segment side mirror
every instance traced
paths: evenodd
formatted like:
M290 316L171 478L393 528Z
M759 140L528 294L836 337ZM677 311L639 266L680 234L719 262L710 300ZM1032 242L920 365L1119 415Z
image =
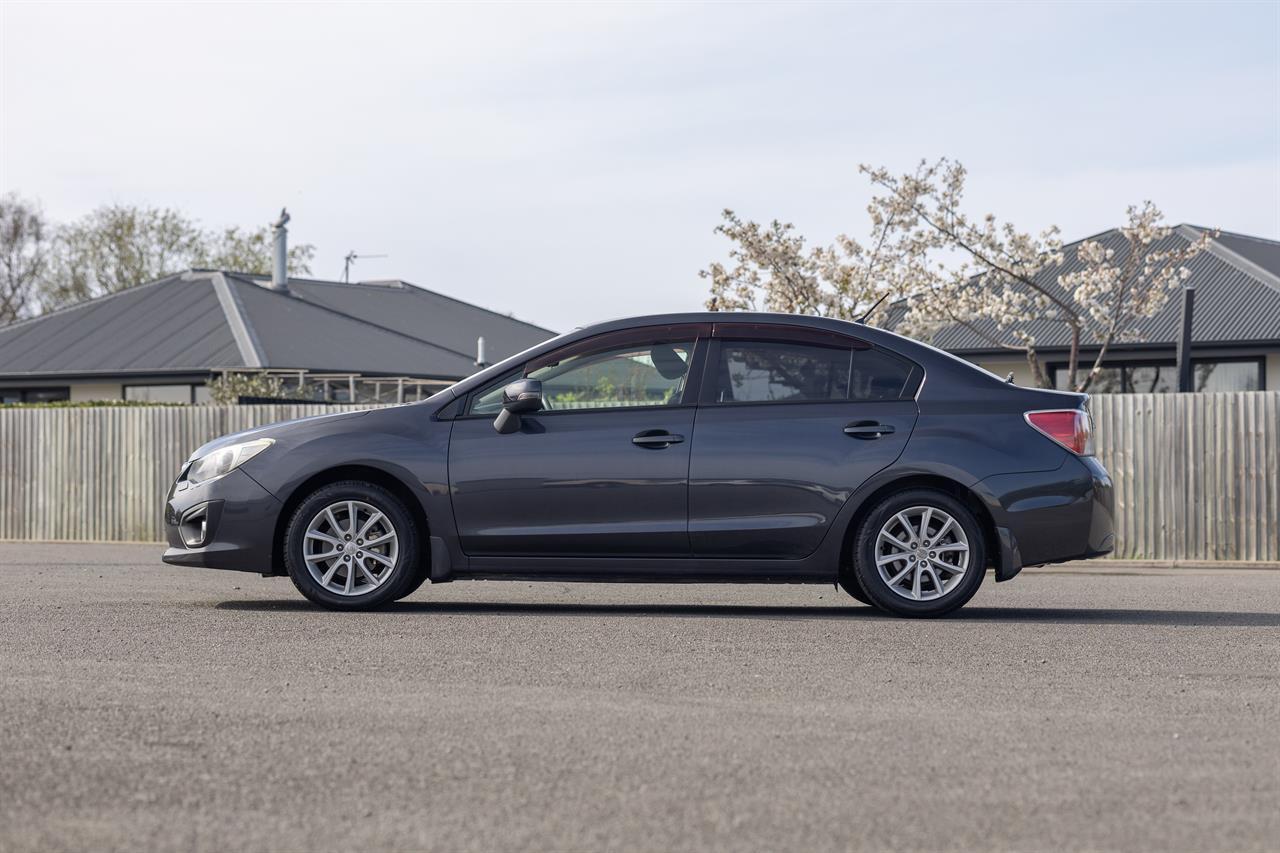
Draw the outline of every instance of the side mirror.
M509 384L503 389L502 410L494 421L494 429L500 434L508 434L519 430L521 423L521 415L535 412L542 409L542 384L540 380L532 379L520 379Z

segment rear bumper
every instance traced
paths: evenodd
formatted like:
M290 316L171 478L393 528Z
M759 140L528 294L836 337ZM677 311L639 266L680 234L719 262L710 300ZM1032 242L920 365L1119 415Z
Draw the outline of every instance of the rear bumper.
M271 574L273 570L272 560L274 533L281 506L279 501L241 469L236 469L225 476L205 484L184 488L175 485L168 498L165 509L165 524L168 547L162 558L168 564Z
M982 480L975 489L986 504L995 524L1002 551L997 561L997 580L1008 580L1025 566L1096 557L1112 552L1115 546L1112 482L1105 468L1094 458L1069 455L1056 471L997 475Z

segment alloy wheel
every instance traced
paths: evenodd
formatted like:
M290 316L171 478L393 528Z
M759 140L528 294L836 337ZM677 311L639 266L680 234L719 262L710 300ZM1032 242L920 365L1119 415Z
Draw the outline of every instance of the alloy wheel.
M892 592L901 597L916 601L936 600L946 595L958 586L969 568L970 550L967 537L960 523L948 513L936 507L914 506L898 511L883 524L877 537L874 551L876 567L880 577Z
M387 581L395 569L399 548L397 532L387 515L369 503L356 500L344 500L330 504L318 512L308 524L303 540L303 559L312 578L326 591L343 596L358 596L372 591Z

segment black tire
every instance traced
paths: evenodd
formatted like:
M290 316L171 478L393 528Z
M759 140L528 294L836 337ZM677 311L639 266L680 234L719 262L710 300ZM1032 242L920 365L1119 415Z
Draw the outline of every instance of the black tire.
M874 607L876 606L862 589L858 582L856 573L851 566L843 569L840 574L839 585L846 593L861 603L867 605Z
M429 568L426 566L421 566L418 570L416 577L402 593L394 599L398 601L408 597L418 590L429 578Z
M986 566L985 542L981 527L974 515L965 505L949 494L931 489L910 489L887 497L879 502L863 520L855 537L852 558L857 584L874 606L898 616L925 618L942 616L954 611L969 601L976 593L984 578ZM958 583L939 597L929 600L913 600L893 591L876 566L877 539L883 526L898 513L913 507L931 507L949 514L963 531L968 547L968 564ZM941 586L945 589L948 583L944 580Z
M361 481L343 481L324 486L307 496L293 513L286 528L284 562L289 576L300 592L311 601L323 607L336 610L367 610L376 608L405 596L416 589L424 575L419 568L418 532L411 515L397 497L381 486ZM354 595L341 595L327 590L311 574L302 555L308 523L327 507L345 500L359 501L371 506L386 516L395 530L398 547L394 564L390 569L390 575L370 592Z

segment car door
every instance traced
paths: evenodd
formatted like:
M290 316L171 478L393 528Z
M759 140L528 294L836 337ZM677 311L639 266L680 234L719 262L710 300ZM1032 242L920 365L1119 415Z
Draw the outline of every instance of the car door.
M907 360L848 336L796 327L716 323L707 358L690 465L690 540L695 557L804 558L818 547L839 510L858 486L899 457L915 424L917 409L913 396L922 376L921 369Z
M449 454L450 489L461 547L475 556L688 556L688 470L698 380L704 371L695 369L698 337L709 332L709 325L691 324L643 328L611 333L569 345L526 364L519 374L510 375L470 395L463 415L453 424ZM542 381L544 410L522 416L518 432L497 434L492 423L501 406L501 387L521 375Z

